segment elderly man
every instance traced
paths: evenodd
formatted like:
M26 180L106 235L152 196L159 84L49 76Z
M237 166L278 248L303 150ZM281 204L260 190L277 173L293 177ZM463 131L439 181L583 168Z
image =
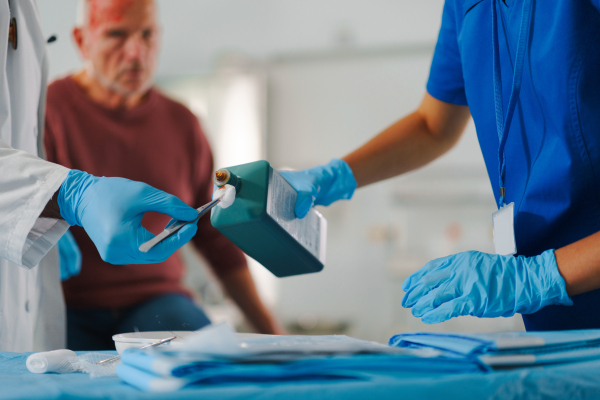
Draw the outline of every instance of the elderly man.
M175 195L194 207L207 203L211 199L213 162L210 147L195 116L182 105L167 98L151 85L159 48L159 33L155 4L150 0L86 0L81 4L79 25L73 29L74 40L85 63L85 69L52 83L48 88L45 143L49 160L71 168L76 168L100 176L118 176L141 181ZM75 350L91 350L112 348L112 334L136 330L195 330L210 322L192 300L190 292L181 283L184 267L178 253L165 261L151 266L114 266L103 262L86 233L81 229L72 229L82 253L82 273L63 283L67 309L68 348ZM263 333L277 333L281 331L259 298L242 252L211 226L208 217L200 221L193 243L209 262L228 293L239 306L256 329ZM163 215L151 214L144 218L143 225L155 234L161 231L169 219Z

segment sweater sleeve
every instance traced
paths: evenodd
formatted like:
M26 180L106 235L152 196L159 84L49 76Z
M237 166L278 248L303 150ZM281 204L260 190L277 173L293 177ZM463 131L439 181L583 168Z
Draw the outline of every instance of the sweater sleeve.
M195 246L208 261L217 276L224 276L240 268L247 268L247 262L243 252L228 239L216 230L210 223L210 215L206 215L198 221L198 231L193 240ZM196 120L194 126L193 138L194 142L193 183L195 190L195 204L199 206L208 203L211 199L213 188L212 176L213 170L213 158L209 143L202 131L200 125Z
M63 116L68 114L60 107L64 107L65 99L68 95L65 90L65 83L56 81L48 86L47 95L47 100L45 109L44 130L44 136L43 141L46 158L48 161L62 165L69 168L73 168L69 155L69 142L65 140L67 130L63 122Z
M47 160L54 163L59 163L57 151L56 140L52 122L51 121L53 115L53 111L47 105L44 124L44 139L43 137L45 154Z

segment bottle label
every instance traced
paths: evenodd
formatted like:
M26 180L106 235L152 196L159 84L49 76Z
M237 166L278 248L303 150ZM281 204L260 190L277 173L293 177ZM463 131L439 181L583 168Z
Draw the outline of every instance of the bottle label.
M326 219L317 211L312 207L305 218L299 219L295 217L294 209L297 193L287 181L274 169L270 167L269 178L267 208L267 214L272 218L295 239L300 243L323 264L325 264L327 223Z

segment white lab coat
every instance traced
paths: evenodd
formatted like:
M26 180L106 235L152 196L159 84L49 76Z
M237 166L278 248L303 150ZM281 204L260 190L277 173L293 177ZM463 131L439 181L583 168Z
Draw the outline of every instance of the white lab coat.
M64 303L61 289L57 250L53 247L69 226L65 221L38 218L45 205L64 180L69 170L61 166L44 161L36 156L43 156L42 139L43 119L45 100L47 65L45 43L41 28L37 7L33 0L10 0L0 0L0 71L5 72L0 75L0 350L21 352L65 348L65 318ZM18 47L15 51L8 43L8 29L12 16L17 20Z

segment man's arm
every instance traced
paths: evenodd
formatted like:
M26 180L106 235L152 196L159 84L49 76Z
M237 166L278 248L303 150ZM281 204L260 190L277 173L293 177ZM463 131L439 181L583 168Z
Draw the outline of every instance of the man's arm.
M252 325L258 332L268 334L285 334L285 332L277 323L260 299L252 277L248 268L239 268L231 271L226 275L219 277L225 290L238 306Z
M401 119L359 148L342 159L348 163L359 187L399 175L424 166L449 150L456 144L465 128L470 116L470 112L468 107L443 102L426 93L425 97L417 110Z

